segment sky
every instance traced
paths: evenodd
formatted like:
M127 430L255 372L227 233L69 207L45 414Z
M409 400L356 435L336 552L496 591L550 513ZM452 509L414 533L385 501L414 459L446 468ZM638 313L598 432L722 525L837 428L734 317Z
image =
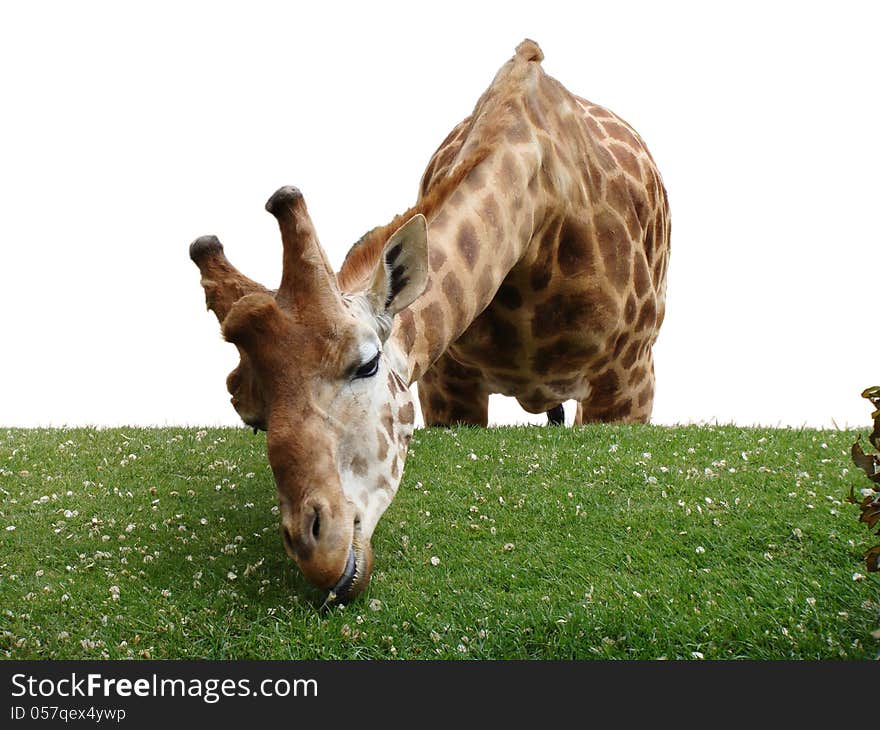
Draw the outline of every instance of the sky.
M225 377L239 359L206 309L197 269L188 258L188 244L201 234L218 234L231 261L245 274L273 288L280 278L281 245L276 223L262 205L284 183L300 187L329 258L337 269L354 240L412 205L426 161L453 126L465 116L523 37L537 40L545 54L544 69L573 92L612 109L636 128L650 148L667 186L673 216L666 320L655 349L657 383L653 422L865 428L872 408L859 392L880 382L874 269L880 177L877 22L870 3L480 2L441 3L28 2L0 4L0 324L0 426L231 425L239 423L225 389ZM491 424L544 422L522 411L513 400L495 396L490 403Z

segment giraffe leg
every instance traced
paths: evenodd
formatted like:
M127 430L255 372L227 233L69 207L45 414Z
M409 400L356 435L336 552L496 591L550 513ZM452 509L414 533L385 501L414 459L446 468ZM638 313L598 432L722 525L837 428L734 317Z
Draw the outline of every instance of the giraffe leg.
M564 417L565 417L563 405L561 404L547 411L548 421L549 425L564 425Z
M425 426L450 426L460 424L486 427L488 423L488 404L489 396L482 374L478 370L463 366L445 352L418 381L418 392Z
M652 412L654 391L654 371L652 354L648 347L646 354L640 359L635 361L629 369L616 368L612 365L602 373L591 381L593 391L588 398L578 403L574 423L578 425L593 422L613 422L648 423Z

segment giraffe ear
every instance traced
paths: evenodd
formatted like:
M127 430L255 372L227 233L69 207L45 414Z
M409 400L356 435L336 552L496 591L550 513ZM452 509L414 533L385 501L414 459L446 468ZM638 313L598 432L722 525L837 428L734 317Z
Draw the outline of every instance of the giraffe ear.
M418 213L398 229L387 241L367 296L375 313L391 316L408 306L424 292L428 278L427 245L427 225L425 217Z

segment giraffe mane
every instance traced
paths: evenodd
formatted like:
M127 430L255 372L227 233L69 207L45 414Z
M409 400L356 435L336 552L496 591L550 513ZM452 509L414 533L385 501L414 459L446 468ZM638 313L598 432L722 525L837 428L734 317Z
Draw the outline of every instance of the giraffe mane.
M371 278L386 243L390 236L412 217L420 212L429 222L438 210L473 169L489 156L491 149L490 145L482 145L471 154L461 163L456 165L451 174L431 180L427 189L421 194L417 203L402 213L395 216L388 224L375 227L360 238L347 253L337 278L340 288L344 291L355 291L365 286Z
M337 276L337 281L342 291L356 291L366 286L376 266L386 242L395 231L413 216L420 213L430 222L438 210L473 169L487 158L495 147L497 134L509 115L504 102L519 90L522 79L528 68L540 64L545 56L536 42L526 39L517 46L515 55L498 73L490 86L479 99L473 113L450 133L430 161L423 180L422 189L416 204L394 218L390 223L372 229L350 248ZM449 144L458 143L458 151L471 142L474 135L480 141L464 159L450 167L443 165L438 169L437 154Z

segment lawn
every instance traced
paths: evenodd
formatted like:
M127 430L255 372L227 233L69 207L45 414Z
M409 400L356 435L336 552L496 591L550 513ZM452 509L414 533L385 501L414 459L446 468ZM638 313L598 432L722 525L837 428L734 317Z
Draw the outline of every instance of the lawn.
M265 458L265 437L243 429L0 429L0 656L17 659L155 658L466 658L869 659L877 656L880 607L877 574L867 574L861 556L874 539L844 496L868 483L848 459L855 432L724 427L591 426L582 428L519 427L417 431L397 498L379 524L373 542L377 561L371 587L350 605L318 611L323 596L308 586L282 551L273 481Z

